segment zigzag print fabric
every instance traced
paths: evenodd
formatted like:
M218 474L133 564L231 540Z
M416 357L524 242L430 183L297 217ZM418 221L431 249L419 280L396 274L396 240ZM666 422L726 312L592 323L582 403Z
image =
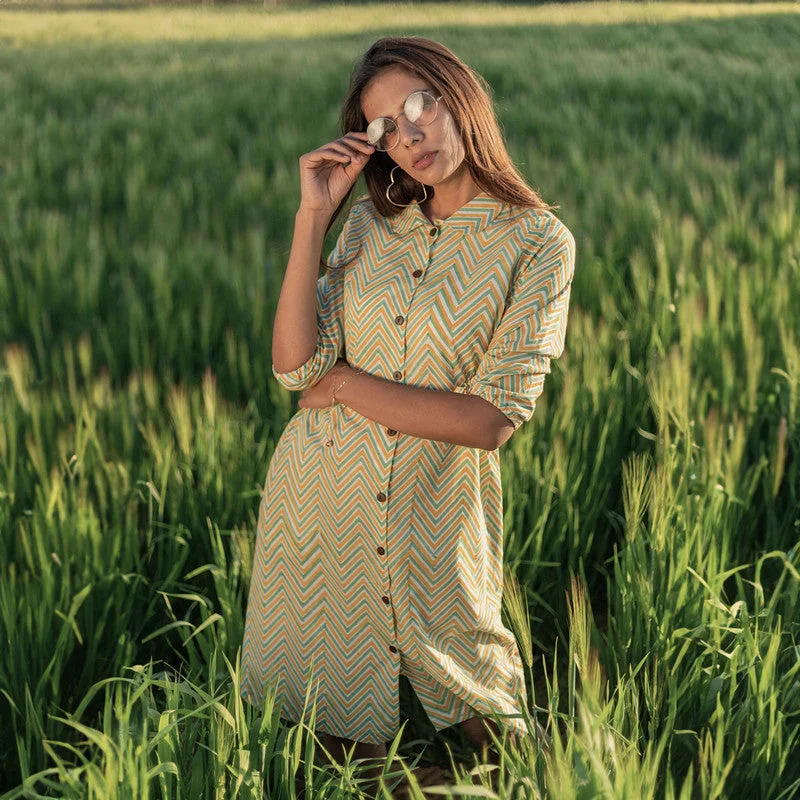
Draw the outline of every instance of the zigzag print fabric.
M253 569L242 647L242 697L262 709L267 691L274 692L285 719L307 722L314 703L316 729L367 743L389 742L399 730L399 674L405 674L437 731L474 716L496 717L522 736L528 732L520 711L528 701L521 660L514 634L500 622L503 581L503 505L499 452L415 437L387 428L339 403L331 408L298 410L284 429L269 463L259 511ZM354 201L317 287L318 348L306 363L287 373L272 372L285 389L299 391L319 381L338 359L388 381L480 396L500 410L516 429L532 416L552 360L562 355L575 262L575 238L551 211L510 205L483 191L446 219L430 221L415 203L390 218L380 216L367 194ZM326 447L330 419L334 445Z

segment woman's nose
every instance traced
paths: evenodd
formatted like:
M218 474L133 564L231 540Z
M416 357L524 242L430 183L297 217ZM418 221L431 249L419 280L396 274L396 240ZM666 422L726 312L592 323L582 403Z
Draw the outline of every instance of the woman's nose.
M400 140L406 145L410 145L412 142L420 140L423 136L422 132L417 126L410 122L403 116L395 122L399 126Z

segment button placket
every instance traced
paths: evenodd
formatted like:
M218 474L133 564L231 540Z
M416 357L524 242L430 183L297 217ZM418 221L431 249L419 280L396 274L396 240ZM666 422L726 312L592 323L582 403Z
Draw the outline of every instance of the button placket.
M441 232L440 225L441 224L438 220L429 228L428 233L430 240L430 246L428 254L428 264L430 264L433 259L432 247ZM421 269L416 269L412 272L412 276L416 278L420 277L423 273Z
M390 615L389 622L389 639L397 641L397 627L393 604L388 593L380 596L381 600L386 607ZM397 313L393 320L399 329L399 359L402 360L404 338L405 332L402 328L406 322L406 313ZM399 381L403 379L404 373L403 369L395 369L392 374L394 380ZM376 495L378 501L387 502L387 494L380 490ZM391 428L385 428L387 436L396 436L398 431ZM376 551L381 556L385 556L386 550L381 546L377 546ZM389 645L390 652L397 653L399 649L394 645ZM413 274L416 278L422 275L422 270L415 270ZM389 569L386 560L383 561L385 570ZM388 591L388 579L386 588Z
M381 491L376 494L376 499L381 502L387 502L387 494ZM391 601L389 595L383 594L381 599L385 605L389 606L391 611ZM384 547L379 545L375 548L379 555L385 555L386 551ZM392 626L391 630L393 636L396 636L396 632L394 629L394 615L392 611L392 619L391 617ZM384 565L386 568L386 563L384 560Z
M399 313L394 320L398 326L402 326L405 322L405 316ZM396 430L387 427L386 432L389 436L393 436L397 434L397 430ZM395 371L394 375L397 380L397 376L401 373Z
M396 630L394 626L394 613L391 598L387 593L381 596L382 602L391 610L393 624L392 635L396 637ZM432 240L436 240L440 232L437 222L429 230L429 235ZM397 314L394 319L395 323L399 326L405 324L406 318L404 314ZM403 370L397 369L392 374L393 379L400 382L404 376ZM385 502L387 498L385 492L379 492L375 495L379 501ZM418 278L423 275L423 270L419 269L415 269L412 273L413 277ZM388 435L393 436L399 432L387 427L386 431ZM376 549L379 555L385 555L385 549L379 545ZM389 645L390 652L397 653L399 649L394 645ZM433 260L433 254L429 249L428 260L428 265Z

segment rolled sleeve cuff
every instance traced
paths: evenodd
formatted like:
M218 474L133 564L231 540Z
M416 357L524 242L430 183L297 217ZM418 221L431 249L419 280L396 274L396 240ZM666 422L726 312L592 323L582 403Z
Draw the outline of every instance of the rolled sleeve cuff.
M469 388L462 386L456 387L455 393L468 394L481 397L503 413L513 425L515 430L527 420L533 412L533 408L530 408L530 413L526 413L521 408L517 396L510 392L491 384L475 382Z
M277 372L273 362L272 367L272 374L278 382L288 390L293 391L303 390L317 383L327 371L328 367L335 363L337 356L333 356L333 361L318 347L307 361L291 371L283 372Z
M500 410L512 424L515 430L532 417L538 400L543 390L545 378L550 370L549 359L540 357L537 367L542 372L537 372L499 376L493 380L483 379L468 379L454 388L454 392L479 396ZM502 386L503 382L511 386Z

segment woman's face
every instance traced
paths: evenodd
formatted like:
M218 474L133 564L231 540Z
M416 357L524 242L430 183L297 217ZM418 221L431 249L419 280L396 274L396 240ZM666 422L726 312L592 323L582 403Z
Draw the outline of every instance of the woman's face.
M450 177L463 164L464 150L453 118L448 109L444 98L439 100L437 118L431 124L417 126L408 121L403 111L405 101L412 92L425 89L438 98L439 94L428 82L401 68L392 66L385 68L374 77L362 91L360 101L367 125L378 117L392 117L399 129L399 142L387 152L388 156L406 172L414 178L427 185L435 185ZM419 169L413 164L422 154L435 151L435 156L425 169Z

